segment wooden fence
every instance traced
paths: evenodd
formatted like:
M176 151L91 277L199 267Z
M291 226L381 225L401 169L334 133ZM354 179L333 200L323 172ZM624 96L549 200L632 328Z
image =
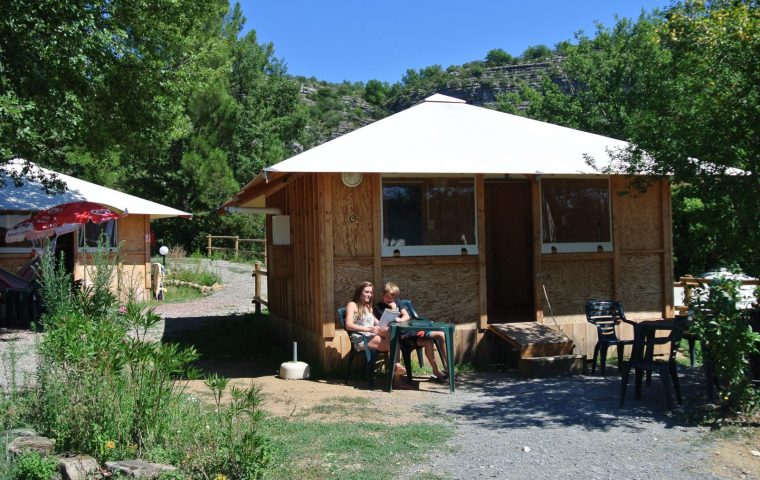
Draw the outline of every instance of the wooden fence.
M223 252L227 253L232 252L235 259L237 259L240 254L250 254L255 261L257 259L262 260L262 264L266 264L266 241L263 239L251 239L241 238L238 236L217 236L207 235L207 252L208 256L211 256L213 252ZM243 244L248 243L253 245L257 244L261 244L262 246L261 252L255 251L251 249L240 249L241 242ZM222 247L214 246L213 243L216 240L232 241L233 245L232 247Z
M268 306L268 295L266 285L267 270L265 266L258 262L255 262L254 268L252 276L254 277L254 295L253 302L255 306L256 315L261 313L261 305Z
M709 285L711 280L689 276L684 276L679 278L679 280L673 283L674 289L683 289L683 305L676 306L675 309L680 312L686 312L688 309L688 305L691 300L692 293L691 290L702 285ZM760 280L741 280L742 289L747 296L750 293L744 287L755 287L760 284Z

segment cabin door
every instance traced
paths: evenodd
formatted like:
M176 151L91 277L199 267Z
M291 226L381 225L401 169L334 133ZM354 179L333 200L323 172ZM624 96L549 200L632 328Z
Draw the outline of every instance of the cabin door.
M535 320L533 268L533 243L531 186L528 181L485 181L486 274L488 323L523 322Z

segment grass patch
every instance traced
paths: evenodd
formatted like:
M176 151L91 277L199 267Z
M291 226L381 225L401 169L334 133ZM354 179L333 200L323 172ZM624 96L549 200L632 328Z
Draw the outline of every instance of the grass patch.
M166 303L179 303L191 301L201 298L204 296L198 289L192 287L181 285L174 286L165 286L164 301L157 300L152 298L144 304L150 307L154 307Z
M334 397L326 400L320 404L309 409L304 412L304 416L307 416L311 413L321 414L325 415L329 414L338 415L348 415L354 412L362 405L366 403L366 399L358 397Z
M286 479L297 478L304 480L328 478L339 479L395 479L403 468L424 460L432 450L440 449L453 434L453 428L439 423L398 425L354 422L336 423L278 419L273 418L264 422L262 428L272 442L274 449L273 466L264 477L270 479Z

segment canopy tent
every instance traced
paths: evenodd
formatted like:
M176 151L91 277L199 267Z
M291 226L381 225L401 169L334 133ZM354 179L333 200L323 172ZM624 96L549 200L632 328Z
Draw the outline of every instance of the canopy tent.
M267 168L225 206L263 206L262 186L288 173L307 172L359 172L411 174L599 174L586 160L591 157L599 165L608 166L614 154L628 148L627 142L467 104L462 100L436 93L415 106L325 143Z
M47 175L54 175L66 185L67 190L60 194L47 193L39 181L25 179L22 186L16 188L7 172L0 173L5 183L0 196L0 212L32 212L46 209L63 203L79 201L88 201L105 205L133 215L149 215L151 220L178 216L187 218L191 218L192 214L115 190L62 174L32 164L32 172ZM24 161L17 159L10 162L7 166L8 170L20 172L24 165Z

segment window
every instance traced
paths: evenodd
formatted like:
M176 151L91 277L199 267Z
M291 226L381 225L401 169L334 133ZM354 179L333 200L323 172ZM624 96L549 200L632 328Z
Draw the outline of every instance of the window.
M477 254L477 245L475 221L475 205L474 182L473 178L393 178L383 178L383 193L382 212L383 223L382 256L433 255L450 255Z
M32 242L25 240L21 242L7 243L5 240L6 232L19 223L30 218L32 216L28 214L0 214L0 250L4 253L25 253L30 252L33 246Z
M541 182L542 216L542 253L612 251L610 209L609 180L605 178L543 178Z
M79 235L79 248L84 250L93 249L97 249L99 239L102 233L106 236L105 246L111 248L117 247L117 223L115 219L98 224L88 222L80 232Z

